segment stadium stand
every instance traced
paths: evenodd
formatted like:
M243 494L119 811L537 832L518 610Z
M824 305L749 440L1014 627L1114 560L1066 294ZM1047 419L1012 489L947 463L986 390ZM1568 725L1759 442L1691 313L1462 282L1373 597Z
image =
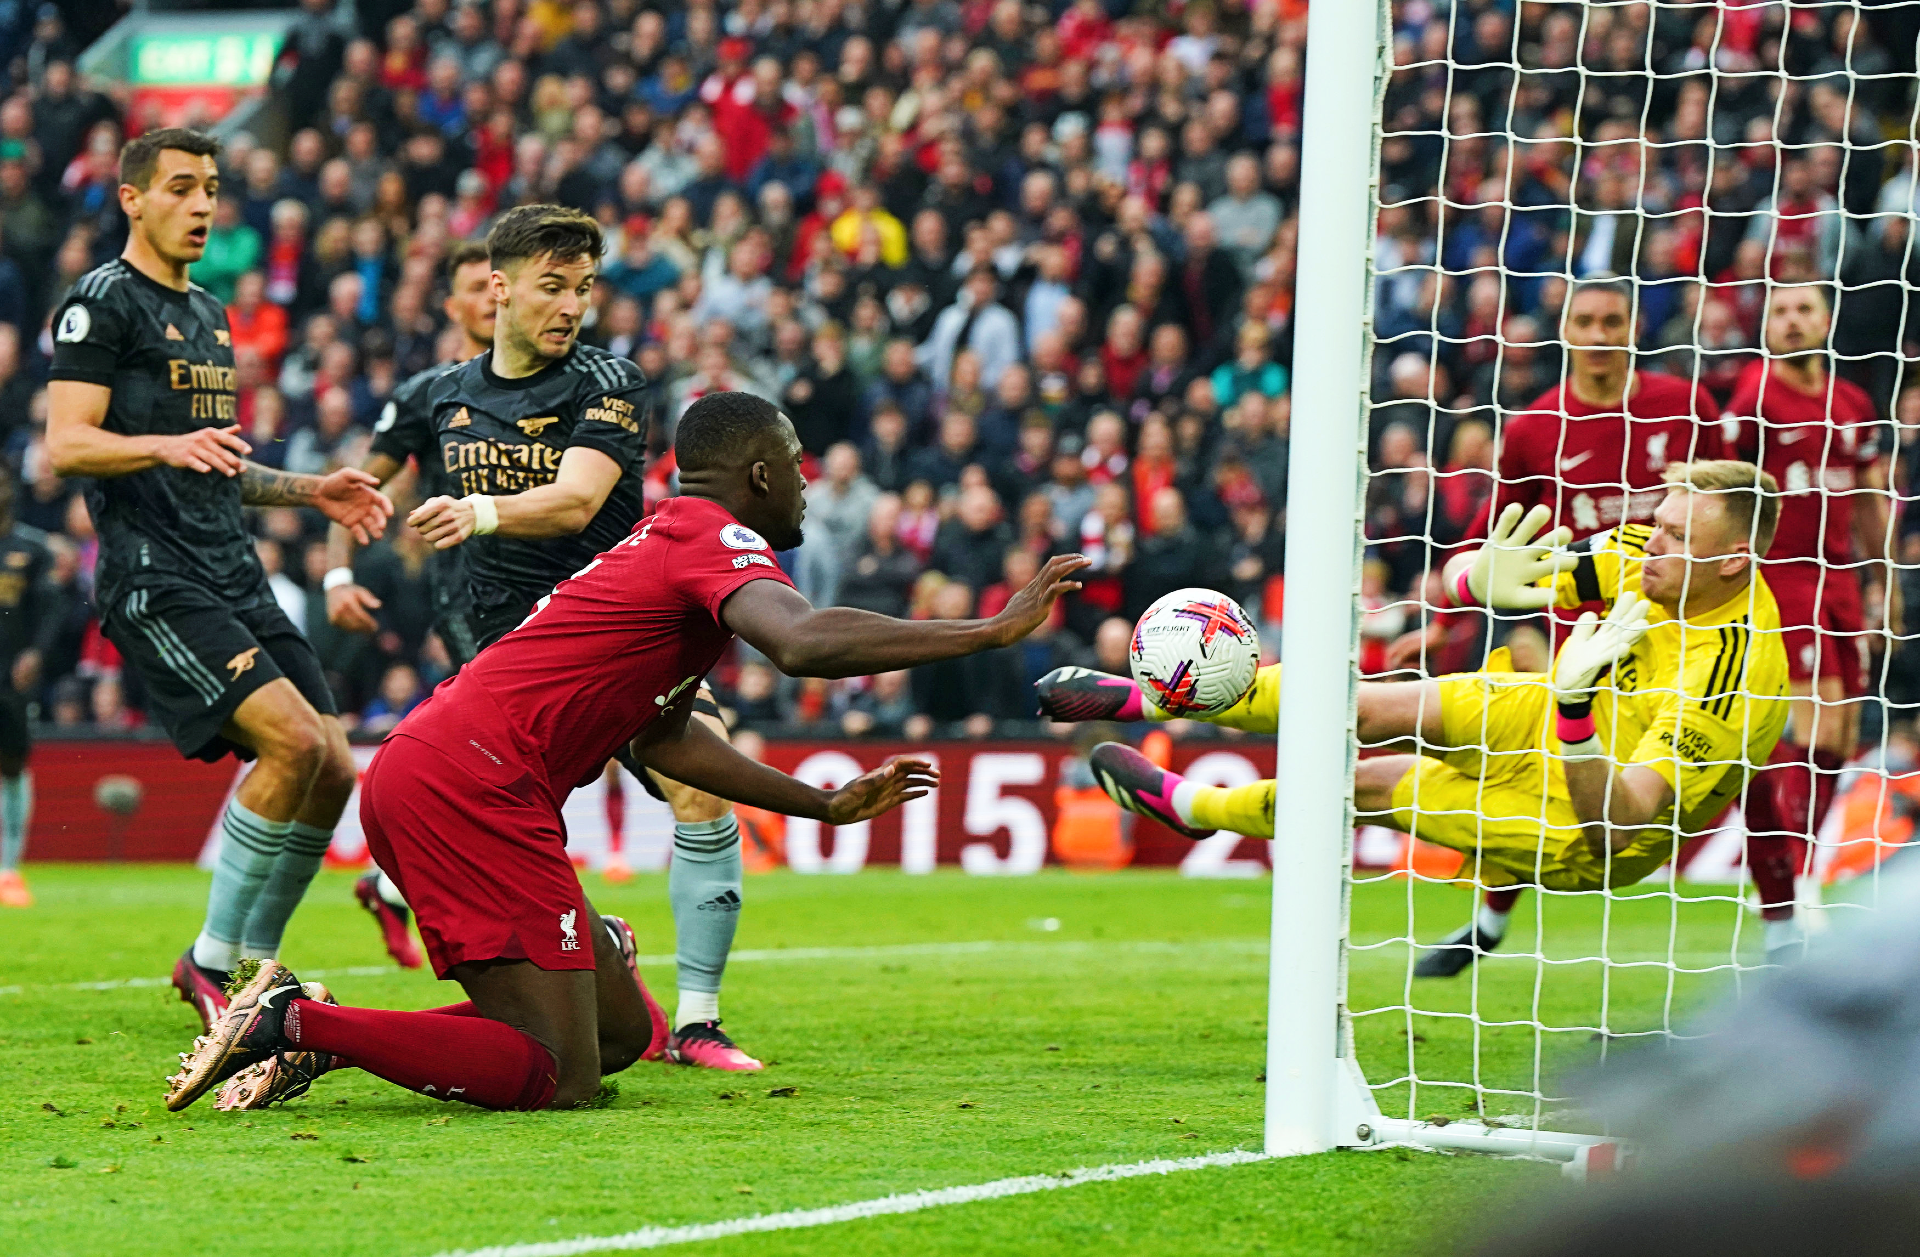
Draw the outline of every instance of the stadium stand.
M637 360L653 382L651 494L670 493L675 416L707 390L740 387L779 401L813 455L809 540L787 563L811 598L916 614L992 613L1049 553L1083 549L1097 570L1057 623L1024 646L950 668L965 675L795 683L744 657L723 670L727 701L748 725L864 733L988 732L1031 717L1030 681L1064 661L1121 671L1126 625L1161 592L1198 583L1231 592L1270 630L1279 617L1287 471L1294 276L1305 3L754 0L644 6L637 0L360 3L351 22L324 0L306 0L274 75L291 136L279 149L233 134L222 158L227 193L197 281L231 304L244 429L259 462L306 471L358 461L393 385L451 352L439 314L444 252L513 205L558 200L596 215L611 242L587 340ZM1409 536L1459 540L1486 497L1499 418L1558 380L1558 278L1487 285L1473 271L1625 273L1643 281L1641 350L1706 383L1723 403L1756 339L1764 278L1886 279L1891 308L1844 304L1835 348L1886 414L1920 415L1920 391L1902 393L1897 362L1914 353L1911 146L1858 149L1844 169L1829 157L1849 130L1906 124L1911 10L1758 6L1719 34L1705 5L1575 6L1398 0L1386 107L1375 304L1374 471L1371 500L1368 584L1376 663L1434 557ZM42 719L60 727L137 728L141 708L87 607L93 543L78 486L52 477L42 445L48 311L75 278L122 248L112 160L134 119L73 72L74 44L55 21L36 27L0 116L0 416L21 520L52 534L65 633L35 684ZM284 605L320 648L341 703L371 734L389 728L448 668L423 591L424 541L404 528L360 557L360 579L385 601L377 636L341 634L325 619L323 520L276 509L257 513L258 547ZM1636 135L1642 117L1659 144L1506 143L1501 136ZM1780 45L1808 87L1780 96L1740 69L1780 64ZM1895 702L1920 692L1916 661L1897 658L1884 674ZM1575 205L1566 193L1577 155L1620 167L1586 172ZM1824 66L1856 76L1851 96L1812 75ZM1738 153L1705 182L1707 143ZM1424 470L1472 469L1436 490ZM1726 74L1709 93L1702 57Z

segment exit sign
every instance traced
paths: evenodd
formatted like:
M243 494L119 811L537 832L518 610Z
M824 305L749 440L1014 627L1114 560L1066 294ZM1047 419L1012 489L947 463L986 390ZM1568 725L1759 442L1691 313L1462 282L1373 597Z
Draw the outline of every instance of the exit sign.
M160 34L136 36L132 50L132 83L143 85L212 85L236 87L262 86L267 82L279 47L280 34L263 32L220 34Z

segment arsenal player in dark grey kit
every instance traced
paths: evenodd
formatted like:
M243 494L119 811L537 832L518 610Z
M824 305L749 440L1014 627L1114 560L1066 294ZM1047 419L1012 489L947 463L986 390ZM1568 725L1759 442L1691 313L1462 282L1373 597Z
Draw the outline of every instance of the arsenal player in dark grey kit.
M56 474L91 479L87 500L100 543L96 598L105 631L145 684L148 711L188 757L257 759L223 816L223 837L204 929L175 969L174 985L209 1023L224 1008L227 973L240 958L275 956L285 925L319 864L356 778L353 763L315 652L275 603L244 522L243 505L307 506L319 509L366 541L381 534L392 508L369 475L347 468L323 477L286 475L250 463L238 426L230 332L221 302L188 281L188 266L203 254L218 190L217 140L193 131L169 128L149 132L124 146L120 161L119 201L131 225L122 257L81 277L57 310L47 446Z
M556 585L628 535L643 514L642 465L645 436L641 373L628 360L576 343L604 247L598 223L586 215L557 206L535 205L508 211L487 237L497 309L493 349L434 381L428 397L445 470L457 488L420 506L408 520L439 547L459 545L466 551L473 628L482 650L519 624ZM738 826L727 801L634 766L648 790L669 802L677 822L668 891L676 922L679 996L665 1055L683 1063L727 1070L758 1071L760 1063L739 1049L719 1027L718 994L741 907L742 875ZM711 695L702 687L694 701L695 718L723 739L727 734Z

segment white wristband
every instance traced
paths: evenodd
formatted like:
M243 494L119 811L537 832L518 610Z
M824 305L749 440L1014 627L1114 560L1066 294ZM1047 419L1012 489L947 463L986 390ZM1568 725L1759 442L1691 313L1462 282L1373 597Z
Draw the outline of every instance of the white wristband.
M330 591L337 588L354 584L355 578L353 570L346 565L328 570L323 579L323 590Z
M1560 759L1575 762L1583 762L1606 758L1606 749L1598 735L1573 744L1563 744L1560 749Z
M498 526L498 513L496 505L491 495L472 494L462 499L474 511L474 520L473 535L478 536L493 534Z

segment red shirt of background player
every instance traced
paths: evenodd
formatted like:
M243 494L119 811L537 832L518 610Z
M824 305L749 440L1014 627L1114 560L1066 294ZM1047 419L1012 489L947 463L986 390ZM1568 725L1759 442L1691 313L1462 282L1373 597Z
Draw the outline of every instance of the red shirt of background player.
M734 636L719 618L724 601L756 578L792 583L771 556L766 542L712 501L680 496L666 501L623 540L555 589L525 622L442 685L394 731L393 738L418 738L489 779L508 763L537 777L555 802L598 777L612 754L655 721L689 703Z
M1880 457L1876 409L1870 397L1857 385L1829 372L1827 389L1812 395L1790 386L1770 364L1758 360L1743 375L1730 400L1723 426L1732 456L1754 463L1774 476L1782 493L1778 530L1766 556L1765 575L1771 585L1785 579L1817 577L1823 562L1830 578L1845 577L1857 584L1857 572L1846 565L1858 560L1853 531L1855 498L1851 495Z
M1571 528L1575 540L1627 522L1647 522L1664 496L1663 473L1670 463L1724 457L1718 409L1705 389L1672 376L1636 370L1632 375L1624 410L1595 407L1580 400L1565 382L1505 421L1496 468L1496 490L1467 532L1468 540L1486 537L1492 513L1516 501L1527 511L1542 503L1554 510L1553 525Z

